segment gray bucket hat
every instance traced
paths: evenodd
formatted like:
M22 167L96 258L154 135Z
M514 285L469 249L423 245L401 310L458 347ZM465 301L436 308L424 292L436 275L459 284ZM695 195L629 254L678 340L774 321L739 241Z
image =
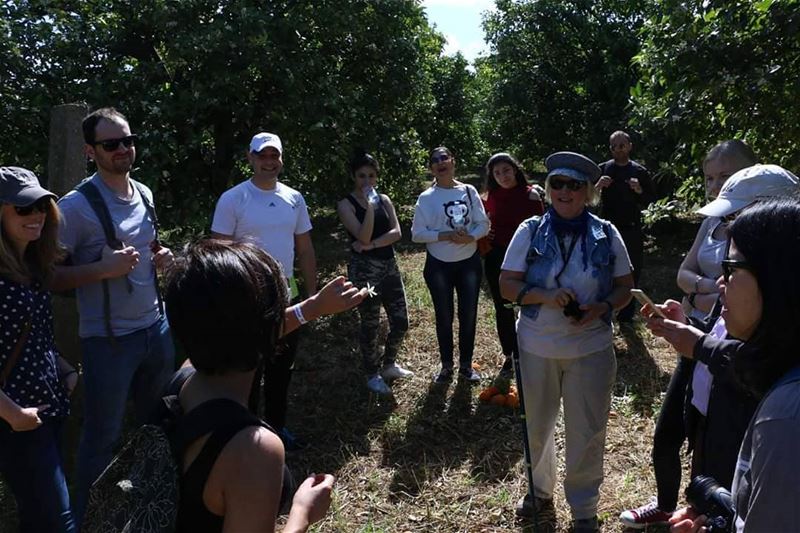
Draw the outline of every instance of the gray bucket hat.
M575 152L562 151L551 154L546 158L545 163L548 173L547 177L558 176L565 176L580 181L596 182L600 175L601 171L597 164L587 157Z
M9 204L21 207L30 205L45 197L58 198L55 194L40 186L38 179L34 173L29 170L19 167L0 167L0 202Z

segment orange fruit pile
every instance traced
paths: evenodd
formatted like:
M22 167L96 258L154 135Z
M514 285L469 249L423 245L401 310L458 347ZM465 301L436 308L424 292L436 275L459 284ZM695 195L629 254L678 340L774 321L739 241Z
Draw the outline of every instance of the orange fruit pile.
M517 390L514 385L508 385L507 389L504 393L499 387L492 385L480 392L479 397L480 401L493 405L510 407L511 408L518 408L520 404Z

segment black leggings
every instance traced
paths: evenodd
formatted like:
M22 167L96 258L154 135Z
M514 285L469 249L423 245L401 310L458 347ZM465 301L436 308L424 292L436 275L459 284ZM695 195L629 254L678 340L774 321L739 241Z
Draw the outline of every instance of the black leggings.
M687 385L693 374L693 363L689 360L679 356L678 363L672 375L659 415L655 429L652 456L656 481L658 498L658 506L662 511L669 512L673 511L677 505L681 479L681 464L680 451L686 437L684 419L684 407Z
M499 285L499 277L506 250L506 247L493 247L484 258L484 268L487 281L494 304L497 331L503 354L508 357L518 352L515 322L515 314L513 308L505 306L510 303L501 297Z

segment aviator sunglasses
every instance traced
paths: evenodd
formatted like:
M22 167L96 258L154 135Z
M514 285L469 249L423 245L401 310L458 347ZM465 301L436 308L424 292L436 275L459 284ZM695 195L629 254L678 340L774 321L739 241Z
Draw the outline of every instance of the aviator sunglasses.
M50 202L50 197L45 197L29 205L25 206L14 206L15 213L20 216L27 216L31 214L35 210L41 213L46 213Z
M133 134L128 136L120 138L110 139L95 142L94 145L100 145L105 151L109 152L113 152L119 147L120 143L124 145L126 149L134 146L137 135Z
M437 153L439 154L434 154L430 159L430 163L433 164L437 164L443 162L445 162L451 159L451 156L446 153Z
M570 180L551 180L550 184L551 190L560 190L566 187L569 191L577 191L583 188L586 184L586 182L572 179Z

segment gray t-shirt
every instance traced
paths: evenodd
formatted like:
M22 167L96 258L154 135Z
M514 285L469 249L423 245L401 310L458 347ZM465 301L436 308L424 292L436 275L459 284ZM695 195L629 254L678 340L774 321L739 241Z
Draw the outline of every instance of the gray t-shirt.
M116 230L116 237L125 244L136 248L140 255L139 263L128 275L108 280L110 293L111 323L114 336L120 336L148 327L159 319L158 298L154 280L151 244L155 238L154 226L138 190L134 187L132 199L122 200L104 183L98 174L94 174L90 179L99 190L107 205ZM102 226L85 196L73 190L60 199L58 204L62 214L62 222L59 229L59 238L69 254L73 265L82 265L98 261L106 242ZM102 283L96 282L77 288L78 309L80 316L79 334L81 338L96 336L107 336L104 316ZM152 200L152 192L145 187L147 195Z
M800 532L800 453L800 381L794 381L778 387L767 396L754 415L744 437L737 462L732 489L737 514L735 524L737 532Z

